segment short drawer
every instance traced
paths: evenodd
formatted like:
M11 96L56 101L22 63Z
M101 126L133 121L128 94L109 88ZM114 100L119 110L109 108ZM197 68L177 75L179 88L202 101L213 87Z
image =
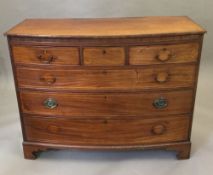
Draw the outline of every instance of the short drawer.
M160 118L146 119L133 119L131 118L123 120L119 119L71 119L33 116L33 117L26 116L24 119L24 125L26 136L27 141L52 143L74 145L83 145L90 146L94 145L113 146L131 145L150 144L179 141L184 141L188 139L188 133L190 122L190 116L176 116L171 118L167 117L159 119Z
M166 45L146 46L138 46L130 47L129 50L129 63L132 65L142 65L153 64L172 63L181 63L192 62L196 62L198 58L199 48L199 43L195 42L195 43L178 44Z
M74 70L62 70L58 69L54 70L25 68L17 68L17 74L18 84L20 88L39 88L41 89L46 88L46 89L50 88L56 90L61 90L59 89L68 90L120 90L118 91L127 90L132 90L155 89L163 89L185 87L193 87L195 80L196 65L175 65L171 66L165 65L160 65L158 66L146 67L142 68L126 69L107 69L103 70L99 69L92 69L84 70L86 69Z
M54 116L74 116L72 117L81 116L119 116L117 115L126 116L133 116L156 115L162 115L190 113L192 112L193 90L180 90L178 91L167 91L169 92L161 91L155 92L125 93L66 93L48 92L24 91L20 92L22 110L24 113L35 114L47 115Z
M83 59L84 65L104 66L111 65L124 65L125 61L125 53L124 48L120 47L89 47L83 49Z
M79 49L75 47L38 47L34 46L30 47L26 46L13 46L12 49L12 51L15 63L26 64L31 64L58 65L78 65L79 63Z

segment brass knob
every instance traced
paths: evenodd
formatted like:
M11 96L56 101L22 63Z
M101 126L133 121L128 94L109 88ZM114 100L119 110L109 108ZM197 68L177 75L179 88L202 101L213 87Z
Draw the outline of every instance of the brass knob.
M160 124L157 125L156 125L152 128L152 132L157 135L163 134L166 130L166 127L164 125Z
M168 102L167 99L166 99L162 97L159 98L154 100L153 105L156 109L162 109L167 107L168 106Z
M158 73L156 76L156 81L160 83L164 83L164 82L168 81L169 75L167 72L160 72L162 73Z
M58 105L56 100L52 98L49 98L45 100L43 104L44 104L45 107L49 109L53 109L57 107Z
M40 79L41 81L50 85L55 83L56 81L56 77L52 76L54 75L49 75L47 74L40 77Z
M164 49L163 49L157 54L156 58L160 61L164 62L169 60L172 56L172 55L171 51L166 49L165 47Z
M55 60L56 59L53 55L49 54L45 49L42 54L38 55L38 58L42 63L49 64Z

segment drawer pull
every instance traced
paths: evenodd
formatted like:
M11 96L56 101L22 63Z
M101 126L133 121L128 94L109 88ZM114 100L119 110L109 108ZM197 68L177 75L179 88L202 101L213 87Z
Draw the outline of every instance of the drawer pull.
M156 81L160 83L164 83L168 81L169 75L167 72L160 72L162 73L158 73L156 76Z
M156 57L158 60L163 62L167 61L171 58L173 57L173 56L170 50L168 50L165 48L161 50Z
M45 49L42 54L38 55L38 58L42 63L49 64L55 60L57 58L47 52Z
M162 109L168 106L168 102L165 98L161 97L159 98L154 100L153 105L154 107L158 109Z
M56 81L56 77L55 77L51 75L44 75L40 77L40 79L41 81L46 83L50 85L55 83Z
M152 128L152 130L153 134L159 135L164 133L166 131L166 127L164 125L160 124L156 125Z
M53 109L57 107L58 105L56 100L52 98L49 98L44 101L44 106L49 109Z

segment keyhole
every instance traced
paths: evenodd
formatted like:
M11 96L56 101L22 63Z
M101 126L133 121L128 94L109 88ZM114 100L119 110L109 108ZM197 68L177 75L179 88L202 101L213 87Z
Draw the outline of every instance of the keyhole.
M106 54L106 50L103 50L102 53L105 54Z
M105 124L109 123L108 122L108 120L107 119L102 122Z
M106 75L108 73L106 72L108 71L104 70L103 69L102 74Z

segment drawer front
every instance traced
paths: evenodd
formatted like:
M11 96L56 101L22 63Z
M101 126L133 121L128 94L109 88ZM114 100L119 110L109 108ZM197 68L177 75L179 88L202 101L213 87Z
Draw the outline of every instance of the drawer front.
M83 49L83 59L84 65L99 66L116 65L124 65L125 61L125 53L124 48L120 47L89 47Z
M159 66L148 67L141 69L115 69L117 70L110 69L102 70L98 69L92 70L87 70L83 69L79 70L53 70L37 69L21 68L17 68L17 76L19 87L24 88L49 88L53 89L78 90L132 90L151 89L149 88L156 89L174 88L183 87L193 87L195 80L196 65L186 65L174 66L163 65Z
M28 117L24 117L24 123L26 134L26 138L28 141L39 142L43 142L63 144L80 145L88 145L86 146L99 145L107 146L114 145L130 145L151 144L178 141L183 141L188 139L188 133L190 121L190 117L186 116L176 116L171 118L167 117L159 119L160 118L152 119L132 119L132 118L123 120L117 119L75 119L53 118L41 117L35 116L31 117L27 116Z
M180 90L182 91L154 92L132 93L71 93L37 92L24 92L24 91L20 93L22 106L22 111L25 113L47 115L55 116L59 115L68 116L116 116L120 115L125 116L132 116L155 115L162 115L190 113L192 112L193 90Z
M12 49L12 51L15 63L27 64L31 64L58 65L78 65L79 63L79 49L74 47L37 47L17 46L13 46Z
M199 47L199 43L188 43L186 44L166 45L146 46L142 46L130 47L129 50L129 63L132 65L142 65L153 64L172 63L179 63L192 62L196 62L198 58Z

